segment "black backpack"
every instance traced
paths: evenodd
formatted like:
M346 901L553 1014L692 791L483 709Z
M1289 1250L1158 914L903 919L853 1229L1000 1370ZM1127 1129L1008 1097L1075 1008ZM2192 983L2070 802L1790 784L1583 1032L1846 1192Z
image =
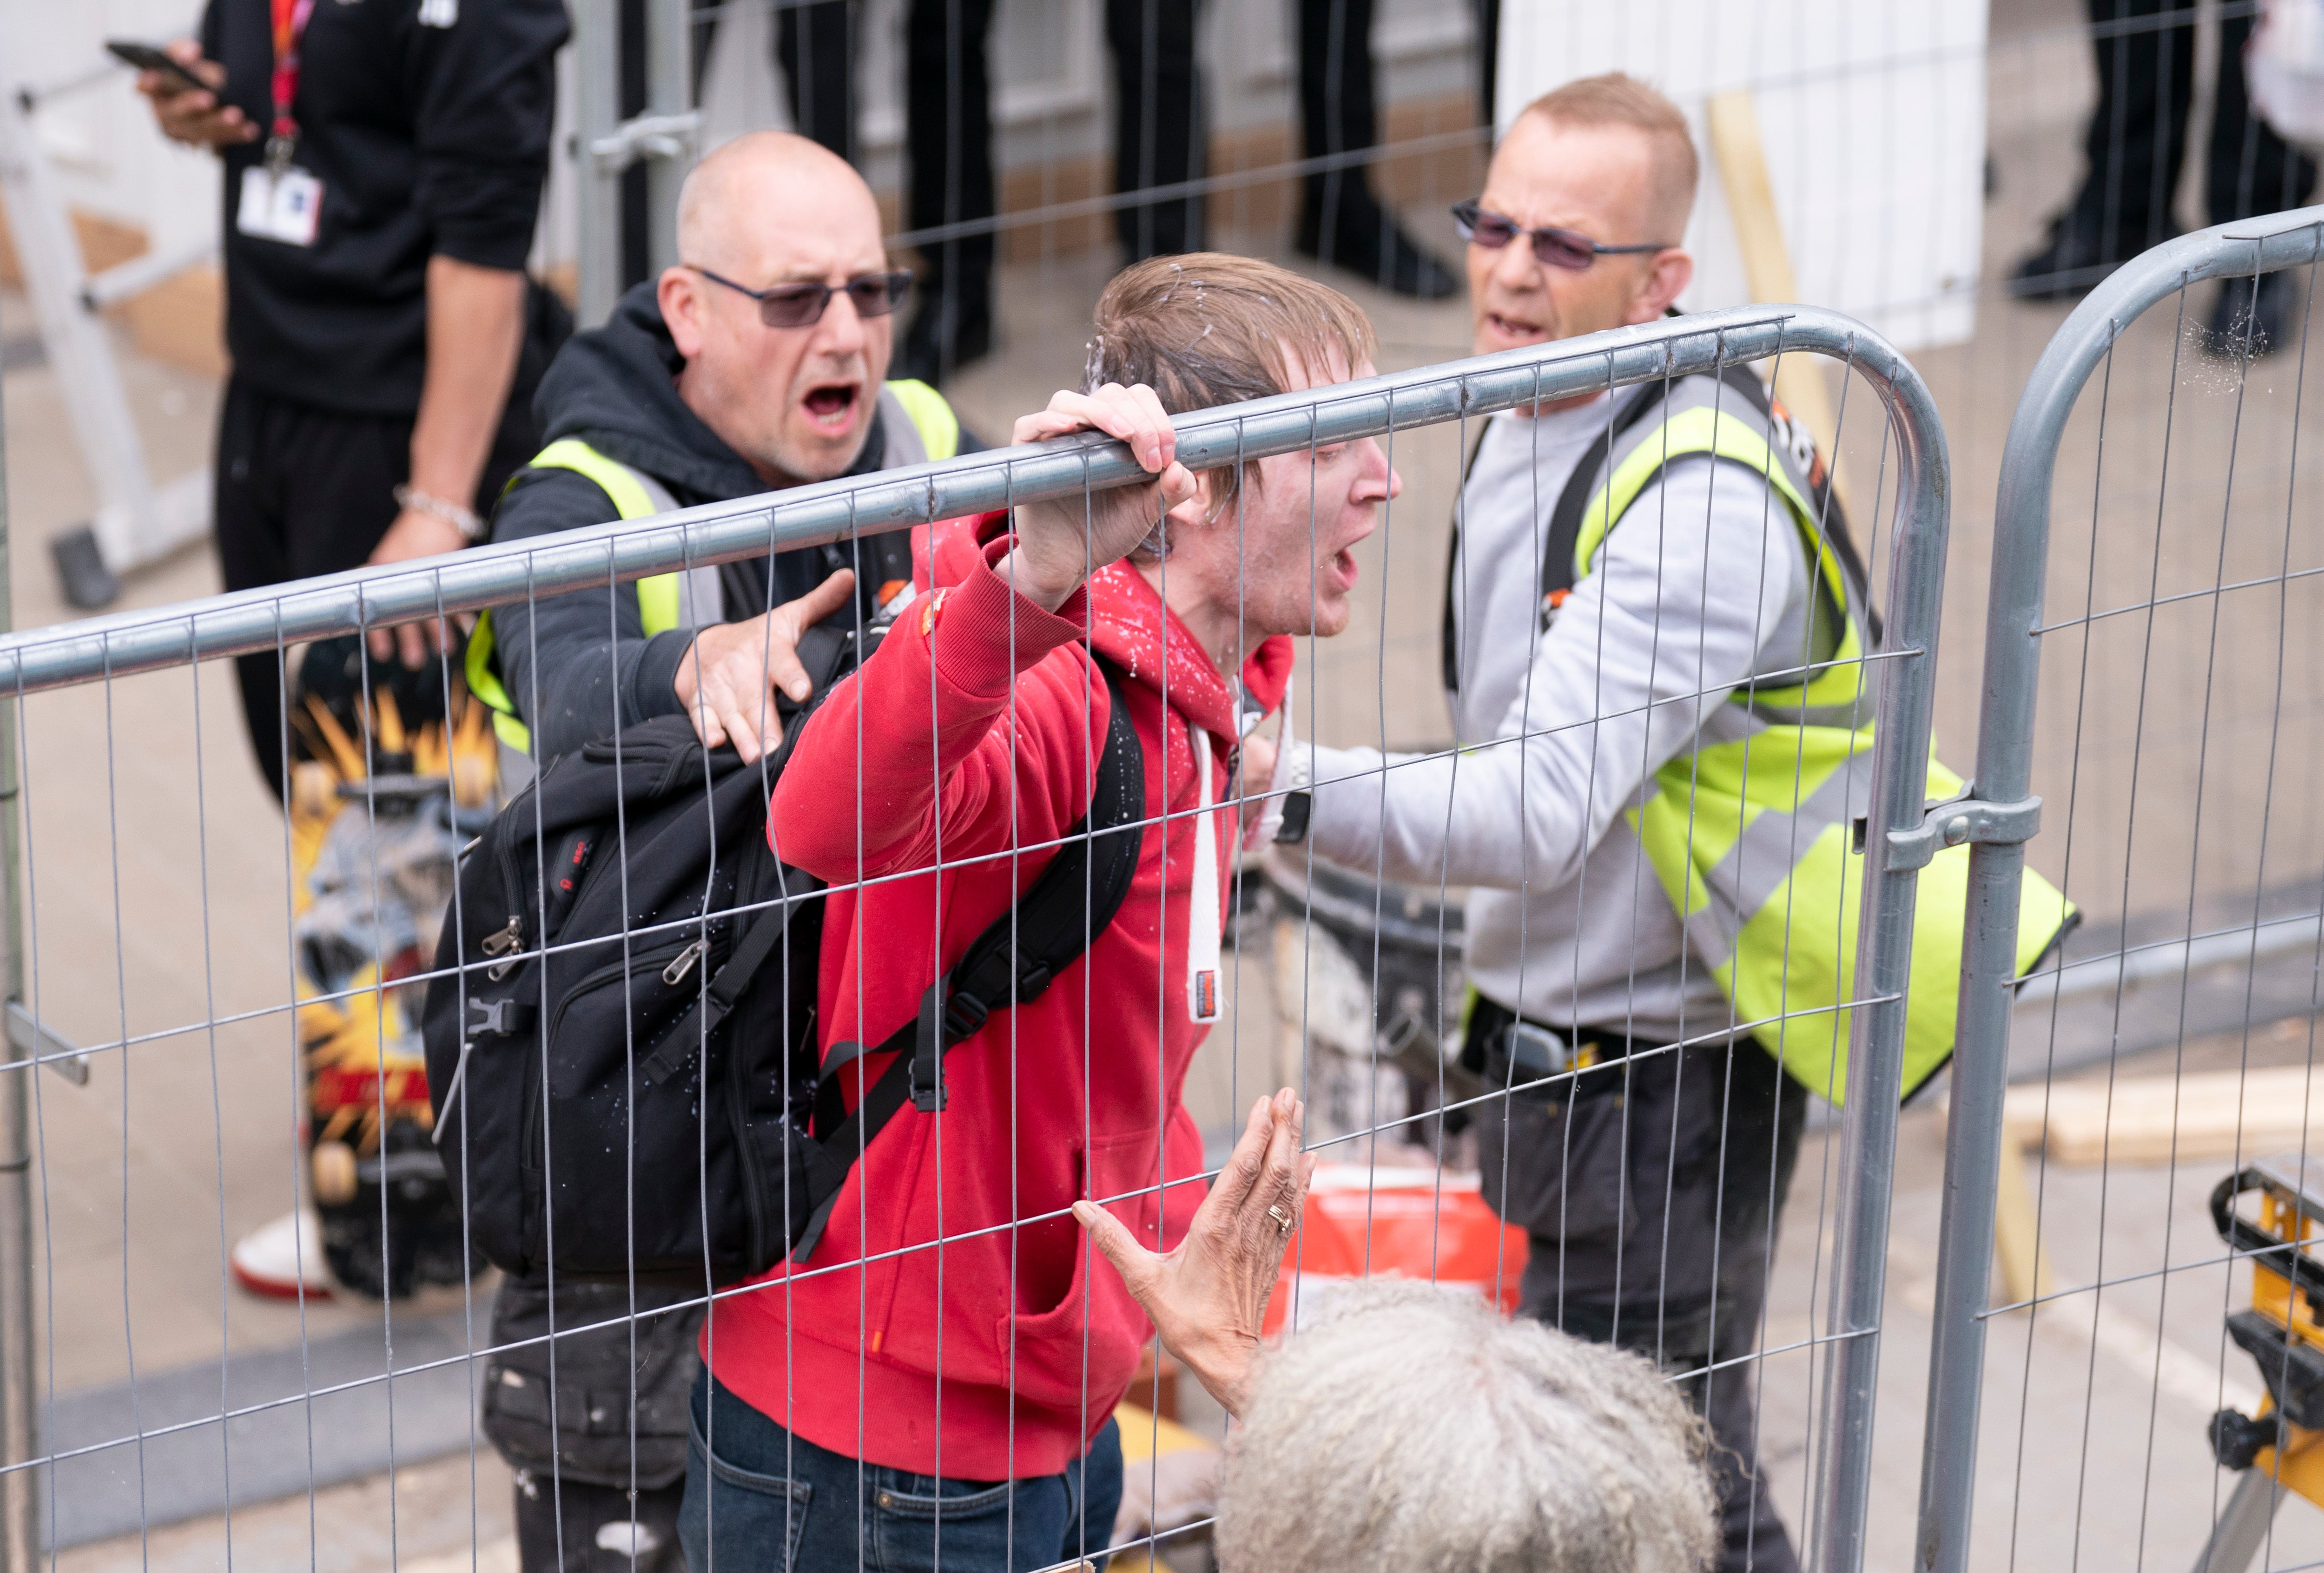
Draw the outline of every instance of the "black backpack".
M925 995L917 1019L871 1047L841 1044L825 1057L815 1026L823 885L772 855L766 838L767 799L807 717L785 703L786 744L761 765L746 767L730 747L706 751L685 716L659 717L552 761L464 852L421 1020L438 1146L478 1251L510 1274L672 1283L733 1283L811 1253L851 1165L908 1099L931 1113L943 1106L941 1056L997 1011L1036 998L1115 916L1137 869L1144 815L1143 755L1112 673L1102 666L1113 704L1091 805L1022 899L980 934ZM809 631L798 652L820 698L857 664L858 634L826 622ZM845 1114L840 1076L865 1053L899 1053Z

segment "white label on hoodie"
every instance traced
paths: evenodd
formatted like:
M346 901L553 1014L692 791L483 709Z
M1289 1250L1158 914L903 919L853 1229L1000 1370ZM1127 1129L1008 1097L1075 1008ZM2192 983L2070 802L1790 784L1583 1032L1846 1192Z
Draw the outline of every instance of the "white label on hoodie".
M1222 1013L1222 918L1219 878L1220 846L1213 784L1211 739L1207 729L1191 722L1188 726L1198 784L1198 810L1195 816L1193 877L1188 903L1187 997L1190 1019L1199 1024L1216 1021Z

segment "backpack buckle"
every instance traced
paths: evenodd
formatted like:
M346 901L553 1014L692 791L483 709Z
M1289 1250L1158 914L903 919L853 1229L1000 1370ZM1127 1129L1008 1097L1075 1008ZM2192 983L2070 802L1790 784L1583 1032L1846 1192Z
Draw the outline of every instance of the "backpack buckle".
M954 1037L949 1031L953 1024L950 972L945 972L923 996L908 1077L909 1096L915 1108L926 1114L942 1113L946 1102L942 1064L944 1053Z
M471 997L466 1003L472 1018L467 1035L471 1041L486 1036L512 1037L528 1029L531 1024L534 1010L530 1004L509 997L491 1001Z
M948 994L945 1001L942 1015L945 1035L948 1043L962 1041L980 1031L991 1014L982 1000L971 993Z

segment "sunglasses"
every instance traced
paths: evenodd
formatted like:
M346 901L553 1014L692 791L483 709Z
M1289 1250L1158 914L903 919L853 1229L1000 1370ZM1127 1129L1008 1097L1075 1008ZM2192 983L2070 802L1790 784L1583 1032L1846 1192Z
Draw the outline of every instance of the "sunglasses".
M868 318L890 315L908 295L914 277L908 270L861 275L847 281L844 287L812 281L780 285L763 290L753 290L704 268L687 263L690 269L715 282L753 299L759 305L761 321L770 327L785 328L809 327L820 321L832 297L843 290L849 296L859 317Z
M1521 236L1529 236L1534 255L1542 265L1571 271L1586 270L1597 255L1648 253L1665 249L1677 243L1601 244L1579 232L1557 227L1528 228L1504 216L1483 209L1477 201L1470 200L1455 204L1451 210L1463 241L1499 251Z

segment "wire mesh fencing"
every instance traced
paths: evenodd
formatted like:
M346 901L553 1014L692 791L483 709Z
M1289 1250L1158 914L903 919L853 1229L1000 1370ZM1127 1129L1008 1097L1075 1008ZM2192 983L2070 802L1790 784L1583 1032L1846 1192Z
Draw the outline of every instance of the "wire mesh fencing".
M2206 281L2250 299L2262 288L2308 290L2319 230L2312 208L2209 229L2151 250L2093 290L2045 349L2016 411L2002 472L1976 779L1982 798L2038 806L2041 840L1977 850L1935 1296L1936 1338L1920 1534L1930 1565L2190 1564L2215 1569L2306 1565L2319 1553L2314 1515L2272 1496L2262 1445L2296 1452L2295 1381L2312 1354L2300 1274L2317 905L2310 764L2313 661L2305 648L2315 541L2305 525L2306 335L2263 361L2250 334L2221 343L2195 320ZM2081 905L2080 926L2012 999L2013 886L2026 864L2061 881Z
M1923 975L1960 943L1914 897L1966 856L1923 810L1949 492L1942 433L1912 367L1849 318L1793 308L1720 312L1179 417L1177 459L1238 491L1134 569L1094 563L1147 537L1117 500L1147 475L1121 445L1085 438L981 454L287 586L13 635L1 643L22 769L23 1004L7 1087L24 1118L23 1281L10 1283L11 1408L34 1439L4 1467L46 1545L294 1560L375 1540L392 1564L509 1565L512 1492L639 1567L816 1559L828 1534L960 1568L1122 1558L1202 1565L1227 1416L1146 1323L1066 1207L1093 1200L1155 1245L1183 1230L1255 1095L1296 1089L1319 1169L1266 1325L1296 1329L1362 1277L1415 1277L1641 1352L1753 1450L1733 1483L1757 1565L1863 1563L1899 1097L1932 1068ZM766 616L777 554L836 554L866 578L911 529L903 573L799 644L828 697L756 759L701 748L688 716L560 712L560 685L616 680L654 597L735 596L719 575L755 563ZM1485 722L1435 749L1324 749L1295 721L1338 704L1389 743L1386 650L1357 695L1314 658L1399 531L1419 531L1388 475L1430 428L1480 444L1459 492L1452 661ZM1798 355L1836 360L1871 466L1840 477L1857 511L1850 534L1824 466L1748 369ZM1554 501L1493 479L1534 472L1554 440L1632 491L1566 513L1573 584L1540 595ZM281 821L259 814L225 661L280 663L289 694L269 753L289 788ZM984 552L971 521L1015 511L1086 532L1087 614L1023 560ZM364 634L491 609L499 664L403 667ZM1571 667L1629 596L1671 608L1643 668ZM1728 534L1745 520L1746 560L1665 584L1656 553ZM1636 972L1591 995L1572 943L1614 924ZM251 1226L285 1209L286 1283L243 1253ZM547 653L556 605L584 610L589 663ZM1539 659L1543 693L1491 707ZM147 744L190 720L190 756ZM1101 1513L1111 1458L1125 1505Z

